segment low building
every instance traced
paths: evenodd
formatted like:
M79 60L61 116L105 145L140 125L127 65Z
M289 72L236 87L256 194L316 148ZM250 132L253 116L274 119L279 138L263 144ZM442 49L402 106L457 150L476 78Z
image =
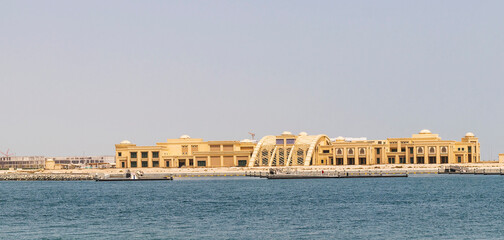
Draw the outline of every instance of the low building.
M56 167L61 169L76 168L102 168L115 166L115 156L61 156L59 157L52 157L49 159L53 160Z
M442 164L475 163L480 162L480 144L478 138L471 132L467 133L460 141L448 140L442 140L438 134L434 134L427 130L422 130L419 134L414 134L409 138L388 138L385 140L364 140L347 142L341 137L337 138L330 146L324 146L320 148L320 160L315 165L363 165L386 164Z
M0 169L19 168L31 169L35 169L44 168L45 164L45 157L43 156L8 156L4 157L0 157Z
M156 146L138 146L126 140L116 145L116 166L122 168L133 168L140 167L144 168L151 167L222 167L247 166L254 148L255 144L252 140L234 141L204 141L200 138L190 138L186 134L177 139L168 139L166 142L156 143Z
M269 135L264 137L258 142L248 140L238 141L203 141L203 139L194 139L184 135L177 139L170 139L155 146L137 146L126 140L116 145L116 166L122 168L177 167L244 167L306 166L321 165L365 165L388 164L441 164L474 163L480 162L480 144L478 138L472 133L468 133L459 141L441 139L438 134L434 134L427 130L423 130L409 138L388 138L384 140L367 140L367 138L347 138L339 137L331 140L326 134L308 135L305 131L295 135L290 132L284 132L280 135Z

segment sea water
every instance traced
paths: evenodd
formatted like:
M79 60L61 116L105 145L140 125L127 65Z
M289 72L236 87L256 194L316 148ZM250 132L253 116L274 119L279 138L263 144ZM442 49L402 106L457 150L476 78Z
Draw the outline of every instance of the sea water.
M275 180L241 177L213 178L192 178L170 181L124 182L99 182L85 181L63 182L0 182L0 239L427 239L504 239L504 176L442 175L414 175L407 178L319 179Z

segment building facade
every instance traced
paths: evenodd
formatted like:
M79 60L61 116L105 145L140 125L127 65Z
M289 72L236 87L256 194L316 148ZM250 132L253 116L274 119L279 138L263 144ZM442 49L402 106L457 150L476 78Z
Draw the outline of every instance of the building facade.
M59 157L53 157L49 159L53 160L55 165L63 169L74 168L91 168L110 167L115 166L115 156L61 156Z
M5 157L0 157L0 169L18 168L35 169L44 168L45 164L45 157L43 156L7 156Z
M200 138L190 138L186 134L177 139L168 139L166 142L156 143L156 146L137 146L128 141L123 141L119 144L116 144L116 168L135 168L139 167L143 168L152 167L224 167L247 166L255 145L253 141L248 140L238 141L204 141Z
M193 139L185 134L178 139L170 139L155 146L137 146L126 140L116 145L116 164L117 168L182 167L266 167L289 166L354 165L401 164L442 164L475 163L480 162L480 146L478 138L471 133L467 133L460 141L448 140L442 140L438 134L434 134L426 129L408 138L389 138L384 140L351 139L340 137L332 140L326 135L309 135L305 132L295 135L289 132L284 132L280 135L269 135L264 137L258 142L248 140L236 141L203 141L203 139Z
M346 141L340 137L335 140L331 146L325 146L321 147L319 161L315 165L364 165L387 164L446 164L475 163L480 162L480 144L478 138L472 133L467 133L460 141L448 140L442 140L438 134L433 134L428 130L423 130L418 134L414 134L409 138L389 138L385 140L374 140Z

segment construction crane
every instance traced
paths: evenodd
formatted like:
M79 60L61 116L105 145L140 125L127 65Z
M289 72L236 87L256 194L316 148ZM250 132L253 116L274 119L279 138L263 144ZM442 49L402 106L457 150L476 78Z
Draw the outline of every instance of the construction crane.
M5 153L1 151L0 152L0 153L6 157L10 157L15 155L15 153L11 153L9 148L8 150L7 148L7 151Z
M253 141L255 137L255 133L249 132L247 133L250 134L252 139Z

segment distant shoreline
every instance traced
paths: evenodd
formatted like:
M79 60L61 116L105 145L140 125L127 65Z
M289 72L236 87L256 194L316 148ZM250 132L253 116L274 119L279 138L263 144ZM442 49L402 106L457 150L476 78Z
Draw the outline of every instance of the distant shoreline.
M377 173L382 171L395 172L404 172L410 174L437 174L442 168L455 166L460 167L474 171L480 171L497 172L504 171L504 164L494 163L480 163L476 164L425 164L421 165L415 164L376 165L336 166L280 167L256 167L252 168L244 167L212 168L133 168L129 169L132 172L140 171L144 174L169 174L174 177L228 177L245 176L247 172L266 172L273 168L282 171L310 172L317 171L337 171L360 172L364 171ZM128 169L114 169L80 169L58 170L0 170L0 181L10 180L17 181L21 180L34 181L61 181L84 180L93 180L96 175L124 174Z

